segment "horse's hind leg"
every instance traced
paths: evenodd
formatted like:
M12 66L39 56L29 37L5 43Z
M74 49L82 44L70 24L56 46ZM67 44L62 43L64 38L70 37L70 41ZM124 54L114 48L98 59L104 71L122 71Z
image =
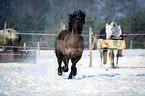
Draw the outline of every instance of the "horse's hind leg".
M103 50L100 49L100 54L101 62L100 67L102 67L102 60L103 54Z
M16 41L18 40L13 40L12 43L12 48L13 52L16 52L17 50L18 49L14 47L18 47L16 45Z
M19 34L18 45L18 51L21 51L21 36Z
M107 62L107 50L108 52L107 48L104 48L103 51L103 64L106 64Z
M64 61L65 67L64 65L62 69L64 72L68 72L69 68L68 70L68 63L69 61L68 56L64 56L63 59L63 63Z
M71 59L72 64L71 69L71 71L69 75L68 79L72 79L72 76L76 76L77 72L77 70L76 65L79 60L80 60L81 56L74 58Z
M114 50L110 50L109 57L110 55L110 62L111 68L114 68Z
M120 54L119 52L121 51L117 50L117 55L116 66L117 70L118 68L118 61Z
M62 69L61 65L63 57L63 54L59 51L57 50L55 51L58 62L58 75L61 76L62 74Z

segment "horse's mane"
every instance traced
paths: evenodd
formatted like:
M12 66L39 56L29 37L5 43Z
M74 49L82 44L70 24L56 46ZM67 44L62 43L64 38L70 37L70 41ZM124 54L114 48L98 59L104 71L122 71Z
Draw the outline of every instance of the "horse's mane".
M14 34L18 33L15 29L9 28L7 29L3 29L6 31L11 32L9 33L14 33Z
M84 11L80 10L76 11L73 12L75 13L67 15L69 16L68 28L69 26L68 30L71 31L72 31L72 26L73 28L74 21L78 19L80 21L84 24L85 22L85 17L86 15Z

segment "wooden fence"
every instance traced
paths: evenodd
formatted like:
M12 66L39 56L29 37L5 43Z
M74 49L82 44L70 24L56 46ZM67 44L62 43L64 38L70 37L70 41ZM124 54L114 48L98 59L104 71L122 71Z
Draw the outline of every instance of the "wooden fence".
M92 32L92 28L90 27L89 26L89 31L88 33L90 34L86 35L83 35L84 38L87 38L85 42L86 45L90 47L86 48L84 49L88 49L89 48L90 52L90 63L89 65L91 68L92 64L92 48L93 50L96 44L96 49L97 47L97 37L101 35L99 34L95 34ZM40 50L44 49L44 48L48 50L48 49L52 49L49 47L53 47L51 46L41 46L41 44L47 43L45 42L25 42L24 41L23 46L21 46L22 51L28 52L27 51L29 50L30 51L29 49L31 49L31 51L35 51L37 50L38 54L40 54ZM56 36L59 34L50 34L34 33L16 33L18 34L23 35L27 35L42 36ZM133 36L131 35L135 36L134 35L138 36L141 35L145 36L145 34L123 34L124 36L128 35ZM4 47L13 47L18 48L18 46L0 46L0 49L4 49ZM130 49L134 48L133 47L133 43L137 43L132 41L134 40L131 40L130 43ZM61 26L60 31L65 29L65 26L62 22ZM1 56L7 54L12 55L13 53L13 52L9 54L10 53L5 53L5 54L1 52L0 54ZM30 45L35 44L35 46L28 46L28 43L30 43ZM5 24L4 28L7 28L7 25ZM144 44L145 44L144 42L138 42ZM21 54L15 54L18 55L23 55ZM106 34L101 34L104 35ZM51 41L46 41L49 42ZM12 56L11 58L13 58Z

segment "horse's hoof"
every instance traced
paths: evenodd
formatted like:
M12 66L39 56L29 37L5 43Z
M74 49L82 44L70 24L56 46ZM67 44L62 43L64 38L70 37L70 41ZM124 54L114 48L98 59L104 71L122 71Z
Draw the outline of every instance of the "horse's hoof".
M76 76L77 74L77 68L74 68L73 73L72 71L72 76Z
M72 75L69 75L68 79L72 79Z
M68 72L69 69L67 67L63 66L62 68L63 72Z
M58 68L58 75L61 76L62 76L62 68Z
M59 74L57 75L62 76L62 73L60 72L57 73Z
M117 67L111 66L112 69L115 69Z

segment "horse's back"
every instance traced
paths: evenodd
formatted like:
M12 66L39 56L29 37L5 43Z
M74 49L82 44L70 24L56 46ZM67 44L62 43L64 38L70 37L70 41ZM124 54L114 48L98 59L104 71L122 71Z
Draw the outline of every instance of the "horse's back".
M17 38L18 38L18 34L17 36L18 32L16 30L9 28L8 29L0 30L0 36L1 36L4 38L14 39L13 40Z
M105 27L100 30L100 34L99 39L106 39L106 28Z
M71 31L66 30L62 30L58 35L57 38L57 40L64 40L65 36L71 33L69 32Z

